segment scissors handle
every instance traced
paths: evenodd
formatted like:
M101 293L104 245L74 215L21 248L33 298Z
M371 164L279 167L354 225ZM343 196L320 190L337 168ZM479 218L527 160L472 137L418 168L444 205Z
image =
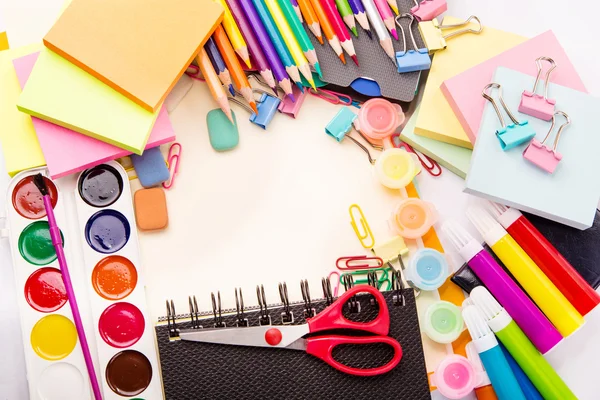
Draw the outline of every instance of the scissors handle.
M315 337L307 339L306 352L324 361L331 366L344 373L352 375L363 376L374 376L384 374L390 371L397 366L402 357L402 349L399 343L395 340L387 336L353 337L347 336L332 335L332 336ZM341 363L333 358L332 351L336 346L344 344L354 344L358 345L375 344L380 343L386 344L394 348L394 356L387 364L378 367L366 369L351 367Z
M385 299L379 290L369 285L357 285L347 291L323 311L313 318L308 320L309 330L310 333L335 329L349 329L365 331L384 336L388 335L389 329L389 313ZM343 308L348 300L353 296L360 293L368 293L374 296L379 306L379 312L377 316L374 320L367 322L357 322L349 320L343 316Z

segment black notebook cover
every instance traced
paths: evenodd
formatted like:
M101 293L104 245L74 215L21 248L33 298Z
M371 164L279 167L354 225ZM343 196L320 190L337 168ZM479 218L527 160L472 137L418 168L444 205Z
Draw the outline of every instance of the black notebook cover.
M399 365L389 373L373 377L360 377L343 374L319 359L301 351L253 347L221 345L169 339L169 326L161 323L156 327L156 332L166 400L232 399L385 399L430 400L430 394L413 289L405 289L403 293L405 301L404 306L393 301L394 291L383 292L390 313L390 325L389 336L398 340L404 352ZM382 365L390 361L393 351L387 346L374 345L366 346L347 345L335 348L333 355L336 360L355 367L366 368ZM356 321L368 321L374 319L378 312L378 305L371 303L372 295L357 295L361 312L350 313L349 307L345 307L347 318ZM294 317L294 324L305 324L305 303L295 303L288 306ZM269 313L273 325L281 325L284 306L269 306ZM260 312L256 310L246 310L245 316L252 327L258 325ZM212 314L203 313L198 322L205 327L213 327L214 321ZM235 311L222 315L227 326L236 326L237 317ZM187 315L177 321L177 329L188 329L193 326ZM327 306L326 300L312 300L312 306L318 314Z

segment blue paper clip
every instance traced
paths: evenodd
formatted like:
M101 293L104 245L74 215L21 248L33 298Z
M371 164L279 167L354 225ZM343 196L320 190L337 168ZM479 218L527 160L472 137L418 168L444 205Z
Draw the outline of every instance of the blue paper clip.
M263 93L260 98L257 102L258 115L254 113L251 114L250 119L251 122L265 129L272 120L278 109L279 104L282 103L280 99L270 95Z
M535 132L528 123L528 121L519 122L511 112L505 103L502 96L502 89L500 84L494 83L490 83L483 88L482 95L485 99L491 102L501 123L502 127L496 131L496 135L500 143L502 150L506 151L528 142L536 136ZM494 88L498 89L498 98L505 112L509 116L513 123L507 126L496 102L491 96L485 92L490 88Z
M418 48L412 30L412 25L414 18L412 14L406 13L400 15L395 18L396 25L400 28L403 41L404 50L396 52L397 71L400 73L412 72L426 70L430 69L431 65L431 60L428 54L427 48ZM408 28L412 44L414 49L407 50L406 35L403 27L400 22L401 17L411 18Z
M342 107L339 111L331 121L330 121L325 128L327 134L335 139L340 142L344 139L345 135L349 133L352 129L354 120L357 118L357 114L356 114L346 107Z

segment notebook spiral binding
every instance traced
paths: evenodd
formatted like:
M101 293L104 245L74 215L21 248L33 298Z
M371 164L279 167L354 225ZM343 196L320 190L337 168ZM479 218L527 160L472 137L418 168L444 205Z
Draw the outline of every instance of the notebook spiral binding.
M161 318L158 322L167 322L170 339L177 340L179 336L178 321L189 320L193 329L214 328L223 328L227 326L223 320L223 314L236 314L236 327L249 327L249 321L246 317L245 311L259 311L258 319L259 325L272 325L272 318L269 311L269 307L284 307L280 317L282 324L293 324L294 316L289 306L304 303L304 318L310 318L317 315L312 303L308 281L302 280L300 284L303 301L290 302L286 282L279 283L278 287L281 303L276 305L267 305L264 285L257 285L256 290L258 302L258 306L245 307L241 288L235 288L235 309L222 309L220 292L211 294L212 311L200 312L198 306L196 296L188 296L189 314L177 314L173 300L166 300L166 317ZM405 306L404 285L400 270L394 270L392 276L393 305ZM322 278L321 283L324 299L328 306L337 299L333 294L330 279ZM347 303L351 313L360 313L360 304L354 295ZM369 285L379 289L378 277L375 271L369 271L367 275ZM345 274L341 280L345 290L354 287L353 275ZM212 315L212 326L205 323L211 320L203 318ZM201 325L201 318L205 324Z

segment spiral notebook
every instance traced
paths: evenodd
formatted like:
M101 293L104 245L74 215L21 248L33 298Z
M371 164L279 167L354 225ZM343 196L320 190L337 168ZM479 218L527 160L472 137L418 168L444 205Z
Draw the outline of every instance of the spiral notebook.
M286 296L282 296L282 304L245 308L243 315L235 310L222 310L221 317L217 300L214 311L197 313L194 297L190 299L190 314L176 314L172 302L167 302L167 315L159 320L156 333L166 400L224 399L317 399L349 399L398 398L417 400L430 400L430 394L413 289L405 289L383 292L389 309L390 323L389 336L397 340L402 347L403 355L399 365L387 374L371 377L360 377L343 374L315 357L302 352L281 349L220 345L178 340L178 330L197 327L234 326L241 323L256 327L262 321L273 325L292 324L296 325L305 323L307 316L316 315L325 309L335 299L325 293L325 299L312 300L305 297L303 302L290 303ZM346 345L335 347L333 355L337 361L359 368L372 368L388 361L393 351L386 346L358 346ZM345 315L348 319L359 322L370 321L377 316L379 307L367 293L356 296L359 307L345 307ZM246 293L247 301L254 297Z

